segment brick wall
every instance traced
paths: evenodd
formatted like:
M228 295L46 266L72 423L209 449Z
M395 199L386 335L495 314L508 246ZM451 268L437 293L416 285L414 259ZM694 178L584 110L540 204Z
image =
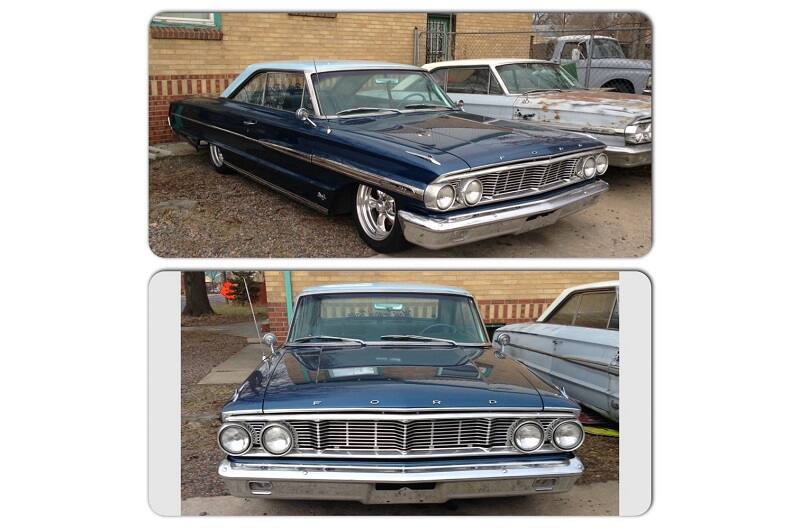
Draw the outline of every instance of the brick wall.
M405 282L435 284L465 288L475 296L485 323L511 323L532 321L539 317L549 304L566 288L579 284L618 279L618 272L577 271L573 272L539 271L295 271L291 273L293 299L305 288L316 285L359 282ZM283 273L278 271L268 271L264 273L270 331L275 333L282 342L288 330Z
M412 62L413 28L426 29L427 13L336 13L336 17L299 16L286 13L221 13L219 30L181 30L150 28L149 50L150 144L176 140L166 124L167 109L170 101L198 94L217 96L245 66L253 63L279 60L324 59L378 60L402 63ZM530 30L532 19L531 13L460 13L456 15L457 31Z

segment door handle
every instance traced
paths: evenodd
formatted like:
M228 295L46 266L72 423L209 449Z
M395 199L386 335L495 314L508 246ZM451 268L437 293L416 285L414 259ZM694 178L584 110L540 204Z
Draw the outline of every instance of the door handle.
M250 120L246 120L241 123L244 125L249 126L257 124L257 121Z

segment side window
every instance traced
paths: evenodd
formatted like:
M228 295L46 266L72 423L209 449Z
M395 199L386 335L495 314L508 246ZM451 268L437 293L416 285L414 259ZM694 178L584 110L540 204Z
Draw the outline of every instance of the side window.
M608 329L619 330L619 303L618 298L615 301L611 316L608 325Z
M311 110L309 101L307 93L304 101L304 92L305 78L303 74L298 72L270 72L267 77L264 105L269 108L293 112L305 104L310 106L305 107Z
M609 320L616 298L616 293L613 291L601 291L599 292L585 292L581 295L581 299L575 319L574 324L576 326L605 329L608 325Z
M448 69L442 68L432 72L432 76L437 84L442 88L446 90L447 78Z
M572 295L566 302L562 303L546 321L546 323L565 325L572 325L580 300L581 295Z
M448 71L447 82L447 91L452 93L485 94L488 92L489 76L489 69L485 67L480 68L452 68Z
M494 74L490 72L490 76L489 93L491 95L502 95L504 94L501 86L500 85L498 80Z
M248 81L236 94L233 99L236 101L259 105L263 104L263 101L266 73L259 73Z
M563 60L572 61L572 50L578 49L581 55L581 58L585 58L585 48L583 45L576 42L569 42L565 43L561 53L561 59Z

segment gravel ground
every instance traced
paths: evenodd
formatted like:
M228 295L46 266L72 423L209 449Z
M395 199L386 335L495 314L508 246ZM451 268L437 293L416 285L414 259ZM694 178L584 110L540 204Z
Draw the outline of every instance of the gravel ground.
M214 367L248 344L246 339L236 336L200 331L193 331L189 333L182 333L181 366L181 392L182 410L181 451L182 455L181 476L181 493L183 499L196 496L212 496L226 494L224 486L217 476L217 466L222 457L216 443L216 431L220 424L218 416L221 409L238 385L196 385L200 380Z
M207 163L207 153L195 154L150 161L150 246L160 257L361 257L377 255L360 240L348 215L332 217L325 216L243 177L217 174ZM650 166L628 170L612 168L603 178L612 186L596 205L545 228L517 236L506 236L446 250L433 251L415 247L395 255L413 257L630 257L647 254L651 245L651 189Z

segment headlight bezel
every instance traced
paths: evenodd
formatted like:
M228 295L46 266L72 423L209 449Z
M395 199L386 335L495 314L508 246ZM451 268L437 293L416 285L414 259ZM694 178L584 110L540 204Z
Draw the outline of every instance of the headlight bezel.
M524 420L515 425L512 430L510 436L511 444L518 450L525 453L531 453L540 449L546 443L546 432L543 426L536 421L528 420ZM526 449L521 447L517 441L517 435L521 428L531 425L538 429L540 436L538 444L534 448Z
M222 451L229 455L236 456L245 454L252 448L253 444L252 434L249 428L242 424L236 423L229 423L221 426L218 432L217 437L218 445ZM247 444L243 450L239 451L229 450L224 444L222 438L223 433L232 429L237 429L244 432L247 440Z
M600 153L595 156L595 167L597 176L601 176L607 172L609 165L609 159L607 153ZM603 161L603 165L601 167L601 160Z
M295 441L293 433L290 427L285 424L276 422L274 423L266 423L262 430L259 438L262 448L268 453L275 456L281 456L290 452L294 447ZM267 442L265 440L266 433L273 429L279 429L285 432L289 441L285 450L281 452L274 452L268 448Z
M626 143L631 144L638 145L652 142L652 120L648 120L646 121L640 121L634 122L625 127L624 132L624 138Z
M476 178L468 178L459 183L459 197L464 205L469 206L473 206L478 204L481 200L483 196L483 185L480 179ZM470 192L466 189L473 184L478 184L477 200L470 202L467 198L467 194Z
M581 423L577 420L573 419L559 421L552 429L551 438L551 444L560 451L569 452L576 450L582 445L585 440L585 431ZM565 447L558 443L557 438L557 433L558 429L566 425L577 425L580 435L578 442L574 445L570 447Z

